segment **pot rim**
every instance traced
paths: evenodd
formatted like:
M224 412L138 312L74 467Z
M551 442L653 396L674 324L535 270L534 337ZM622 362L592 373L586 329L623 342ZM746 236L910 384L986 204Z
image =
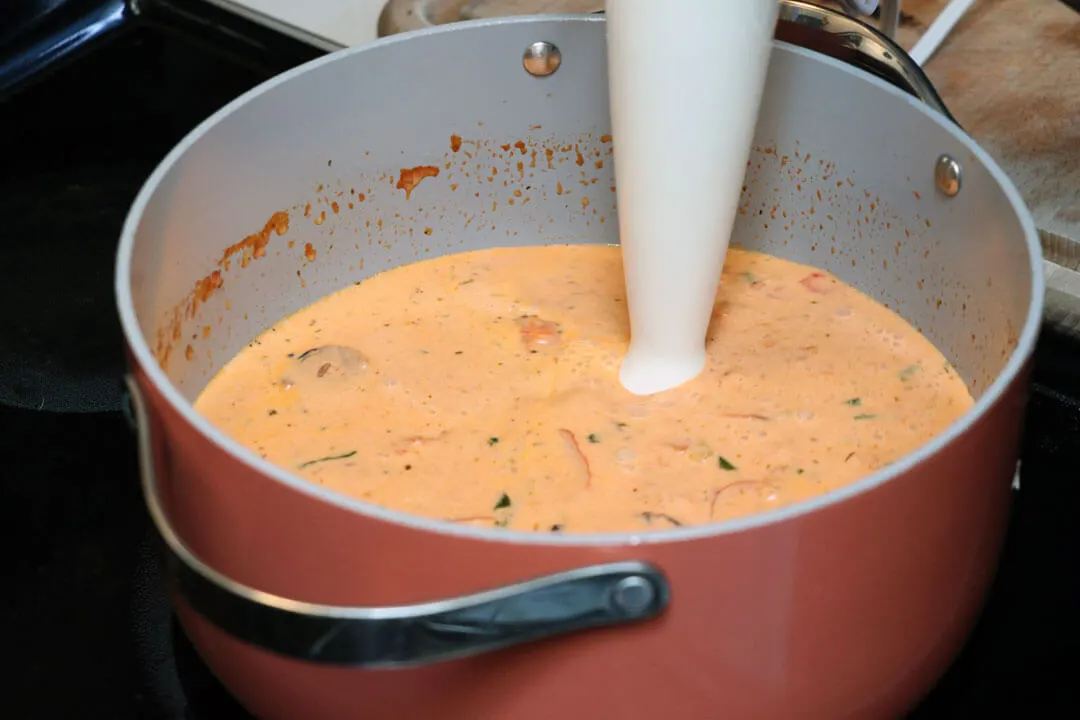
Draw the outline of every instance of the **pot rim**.
M510 24L581 22L592 23L606 22L602 15L563 15L554 14L498 18L456 23L397 34L321 57L269 79L230 102L190 131L161 161L139 191L123 224L115 268L115 289L122 329L135 362L175 413L218 448L268 479L291 489L369 519L397 524L416 530L471 540L537 546L607 547L689 541L737 533L793 520L868 492L904 474L947 447L987 413L1017 377L1032 354L1041 325L1045 285L1041 246L1035 224L1019 192L994 160L965 132L917 99L886 82L819 53L775 40L775 45L837 71L858 72L863 80L905 101L914 111L930 116L983 165L1001 188L1021 224L1031 265L1032 285L1027 314L1017 344L1002 370L967 412L921 447L888 466L847 485L788 506L716 523L646 532L558 534L528 532L496 528L476 528L409 514L354 499L310 482L265 459L224 434L194 409L160 367L137 320L131 290L131 261L138 226L145 210L165 176L190 147L239 107L289 81L329 63L429 35Z

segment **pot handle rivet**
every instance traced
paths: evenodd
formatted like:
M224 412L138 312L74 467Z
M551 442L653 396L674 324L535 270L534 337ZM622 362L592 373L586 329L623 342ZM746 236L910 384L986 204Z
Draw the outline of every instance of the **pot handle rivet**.
M561 64L561 52L554 44L544 41L538 41L529 45L525 50L523 56L523 66L529 74L538 77L545 77L555 73Z
M635 616L640 614L653 604L655 597L655 590L651 582L640 576L630 576L620 580L614 587L612 591L612 600L615 606L629 615Z
M962 169L959 163L951 156L943 153L938 159L935 166L935 181L939 190L948 197L955 197L960 191L962 183Z

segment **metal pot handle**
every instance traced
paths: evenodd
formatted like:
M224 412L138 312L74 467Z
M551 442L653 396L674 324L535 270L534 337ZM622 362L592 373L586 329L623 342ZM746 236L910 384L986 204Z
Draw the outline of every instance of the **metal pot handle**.
M775 39L789 42L837 59L896 85L958 125L923 70L890 36L895 34L895 25L899 17L899 2L880 3L884 28L878 29L848 15L801 0L781 0Z
M172 527L161 503L154 465L152 432L143 396L135 380L128 375L126 382L137 433L142 487L148 510L166 548L166 574L181 597L198 613L223 630L244 641L281 655L312 662L368 668L402 668L456 659L583 630L639 622L660 616L670 604L670 586L659 569L645 562L628 561L584 567L470 595L425 603L388 607L348 607L311 604L264 593L232 580L202 562L184 543Z

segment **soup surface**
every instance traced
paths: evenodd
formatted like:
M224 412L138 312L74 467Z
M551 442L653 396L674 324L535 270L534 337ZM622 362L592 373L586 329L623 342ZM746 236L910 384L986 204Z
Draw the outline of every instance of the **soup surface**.
M729 252L709 332L708 366L700 376L677 389L644 398L623 390L616 373L630 335L618 247L574 245L495 249L447 256L397 268L328 296L271 327L226 365L201 394L195 407L232 438L309 481L378 505L453 522L547 532L639 531L723 520L793 503L854 481L918 448L968 409L973 401L964 383L931 343L894 313L829 274L767 255L734 249Z

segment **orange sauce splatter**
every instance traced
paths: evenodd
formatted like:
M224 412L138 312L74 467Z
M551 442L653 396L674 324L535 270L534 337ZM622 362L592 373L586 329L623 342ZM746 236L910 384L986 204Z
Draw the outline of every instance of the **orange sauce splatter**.
M239 253L241 258L241 267L245 267L253 260L264 256L266 247L272 235L283 235L289 230L289 215L284 212L275 212L260 231L227 248L217 263L218 268L196 282L189 294L173 308L169 320L159 327L156 334L155 356L162 368L167 369L173 346L182 337L182 326L185 320L195 318L201 305L208 301L213 294L224 285L223 270L227 271L233 257ZM209 328L204 326L203 337L209 336ZM185 358L189 355L186 347ZM191 349L192 357L195 350Z
M218 262L219 266L226 266L234 254L240 253L241 257L240 263L242 267L246 267L252 260L265 256L265 247L269 242L271 233L275 233L279 236L284 235L289 229L289 215L284 212L278 212L273 214L260 231L248 236L238 243L228 247L224 252L222 259Z
M192 316L197 308L198 303L205 303L212 295L216 290L224 285L220 269L216 270L196 282L193 294L194 306L188 314Z
M462 143L462 138L455 134L450 135L450 146L452 151L456 153L460 150Z
M401 169L399 179L396 185L396 189L404 189L406 198L409 199L413 190L423 179L430 177L438 177L440 170L434 166L418 166L413 168L405 168Z
M304 254L308 261L312 262L316 259L317 253L313 247L311 243L306 243L304 249Z

